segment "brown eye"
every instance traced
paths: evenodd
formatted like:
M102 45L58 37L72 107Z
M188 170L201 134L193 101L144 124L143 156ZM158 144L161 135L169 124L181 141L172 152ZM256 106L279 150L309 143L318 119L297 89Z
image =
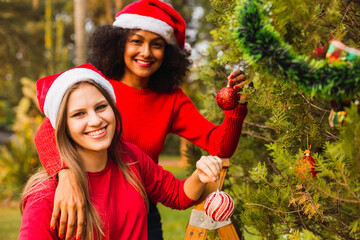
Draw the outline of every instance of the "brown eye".
M164 47L164 46L163 42L156 42L152 44L155 48L160 49Z
M105 109L108 105L104 104L102 105L100 105L96 107L96 111L100 111Z
M134 44L139 45L143 42L142 41L137 39L134 39L129 41Z
M84 112L78 112L74 114L73 113L72 117L80 117L84 115Z

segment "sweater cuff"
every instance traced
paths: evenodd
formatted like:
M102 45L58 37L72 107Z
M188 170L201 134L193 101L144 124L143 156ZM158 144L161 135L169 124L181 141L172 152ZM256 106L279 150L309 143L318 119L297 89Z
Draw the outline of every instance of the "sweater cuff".
M248 103L247 102L243 104L239 104L235 109L231 110L224 110L225 115L226 117L241 118L245 118L245 115L246 117L248 111L247 107Z

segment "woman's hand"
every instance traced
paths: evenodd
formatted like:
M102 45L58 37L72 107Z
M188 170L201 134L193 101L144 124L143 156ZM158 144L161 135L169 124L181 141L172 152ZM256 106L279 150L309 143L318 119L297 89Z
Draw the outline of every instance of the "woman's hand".
M198 200L204 191L207 183L214 182L218 180L220 176L220 172L223 166L223 160L216 156L202 156L196 163L196 169L192 175L185 181L184 185L184 189L185 193L189 198L194 200Z
M85 200L75 177L73 172L68 169L62 169L58 174L59 179L57 188L55 193L54 206L50 227L54 230L59 217L59 229L58 233L60 238L64 238L66 229L66 239L72 239L76 227L76 239L80 239L83 231L85 227L85 219L84 215L85 207Z
M237 69L228 76L229 85L239 92L243 91L243 87L247 84L246 77L246 75L239 69ZM245 95L240 94L240 102L245 102L247 99Z
M216 182L219 178L221 169L222 169L223 163L222 159L216 156L203 156L197 161L196 165L199 179L202 183Z

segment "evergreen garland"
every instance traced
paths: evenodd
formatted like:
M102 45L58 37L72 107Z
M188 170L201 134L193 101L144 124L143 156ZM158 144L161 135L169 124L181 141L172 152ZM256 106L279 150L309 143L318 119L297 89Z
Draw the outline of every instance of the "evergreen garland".
M348 100L354 98L359 97L360 83L360 58L355 59L351 64L342 62L338 62L330 64L325 60L317 61L297 54L288 44L284 43L279 35L272 26L264 22L264 15L257 6L261 3L256 0L247 0L239 11L238 20L239 26L236 30L236 36L244 54L247 58L249 64L256 64L261 61L268 66L269 70L279 70L283 72L288 82L293 82L307 95L317 95L325 99L334 100Z

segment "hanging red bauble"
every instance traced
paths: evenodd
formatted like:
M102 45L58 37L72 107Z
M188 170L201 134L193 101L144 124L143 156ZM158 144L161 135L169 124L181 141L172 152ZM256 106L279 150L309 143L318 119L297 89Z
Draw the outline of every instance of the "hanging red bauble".
M311 165L310 170L311 173L313 178L315 178L318 172L318 171L315 170L315 165L316 167L314 159L311 157L311 153L309 149L308 149L304 151L304 156L303 158Z
M215 221L224 221L231 217L233 213L234 209L234 202L230 195L222 191L217 190L217 191L210 194L206 199L204 205L205 211L207 215Z
M307 148L304 152L303 150L304 155L302 160L297 160L297 165L295 168L296 172L299 173L301 178L303 178L306 173L307 172L305 172L308 168L312 176L314 179L317 175L318 171L314 170L316 166L315 161L311 155L311 153L310 148L311 150L311 145L309 145L309 141L307 136Z

